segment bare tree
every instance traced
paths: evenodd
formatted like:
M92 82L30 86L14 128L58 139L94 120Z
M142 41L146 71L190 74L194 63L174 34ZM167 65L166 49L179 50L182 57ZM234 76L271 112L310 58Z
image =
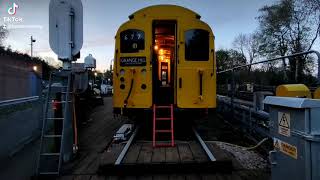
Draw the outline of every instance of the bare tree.
M241 34L243 33L239 34L240 35L236 36L233 42L233 44L234 48L240 52L241 54L247 58L245 55L245 47L247 44L247 40L248 38L246 34Z
M312 47L317 38L319 38L320 34L320 0L301 0L299 1L300 5L303 5L303 11L309 16L311 20L310 21L311 24L314 24L315 27L313 27L314 31L315 31L314 36L314 37L312 40L312 42L309 47L308 49L309 51Z
M42 57L45 62L49 65L55 68L63 67L62 66L61 61L55 60L53 57L47 56L43 57Z
M249 34L239 34L235 39L233 42L233 45L235 49L236 49L245 57L246 61L247 62L251 64L258 56L258 48L259 46L258 35L255 31L255 33ZM249 72L251 71L251 67L250 65L248 70Z
M308 6L306 7L310 7L312 10L317 11L319 12L320 10L320 0L305 0L301 1L303 2Z
M278 56L283 56L289 54L310 50L318 37L320 26L320 16L311 11L312 8L318 8L318 5L314 6L310 5L307 9L304 2L308 1L313 2L320 0L280 0L280 1L270 6L265 6L259 10L260 14L258 18L260 24L259 31L261 35L260 40L260 52L264 55L270 55L271 57ZM303 71L307 69L306 62L306 56L299 56L301 57L289 58L290 79L294 80L302 81ZM286 64L285 60L283 58L283 67L285 71Z
M7 31L6 26L2 25L0 27L0 45L2 48L4 40L7 38L8 34L8 29Z

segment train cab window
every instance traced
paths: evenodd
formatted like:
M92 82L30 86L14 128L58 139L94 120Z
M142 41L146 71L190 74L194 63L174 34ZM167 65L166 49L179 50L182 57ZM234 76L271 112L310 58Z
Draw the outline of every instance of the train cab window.
M120 49L121 53L135 53L140 51L138 50L144 50L145 46L145 36L143 31L134 29L127 29L129 30L122 31L120 34Z
M208 61L209 59L209 32L205 30L201 29L193 29L185 32L185 59L188 61Z

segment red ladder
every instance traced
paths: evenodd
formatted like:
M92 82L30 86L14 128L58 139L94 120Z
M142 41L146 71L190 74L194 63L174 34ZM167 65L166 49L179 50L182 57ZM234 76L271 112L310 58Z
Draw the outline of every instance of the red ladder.
M173 113L173 106L172 104L168 106L158 106L154 104L153 107L153 147L167 147L172 146L172 148L175 144L174 143L174 127L173 122L174 118ZM157 133L171 133L171 143L165 143L157 144L156 141L156 137ZM156 128L157 121L169 121L170 119L171 126L170 124L170 129L161 129L161 130ZM157 117L156 115L157 109L170 109L170 117Z

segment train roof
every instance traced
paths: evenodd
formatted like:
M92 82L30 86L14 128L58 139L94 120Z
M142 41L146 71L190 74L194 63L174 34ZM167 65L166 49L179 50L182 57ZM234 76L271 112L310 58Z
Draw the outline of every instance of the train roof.
M156 14L157 17L162 16L178 16L176 15L187 17L200 19L201 17L200 15L191 10L184 7L179 6L175 5L164 4L162 5L156 5L143 8L135 12L129 16L129 19L133 19L135 17L141 17L149 15Z

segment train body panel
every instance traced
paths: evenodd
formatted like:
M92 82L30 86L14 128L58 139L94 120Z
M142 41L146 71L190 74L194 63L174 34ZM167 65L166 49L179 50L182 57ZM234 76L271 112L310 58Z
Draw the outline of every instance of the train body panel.
M116 35L116 40L113 77L114 87L113 107L117 109L122 108L129 108L150 109L153 104L175 104L177 108L216 108L216 81L214 41L214 36L210 27L205 23L200 20L200 16L192 11L182 7L171 5L158 5L142 9L129 16L130 20L121 25Z

